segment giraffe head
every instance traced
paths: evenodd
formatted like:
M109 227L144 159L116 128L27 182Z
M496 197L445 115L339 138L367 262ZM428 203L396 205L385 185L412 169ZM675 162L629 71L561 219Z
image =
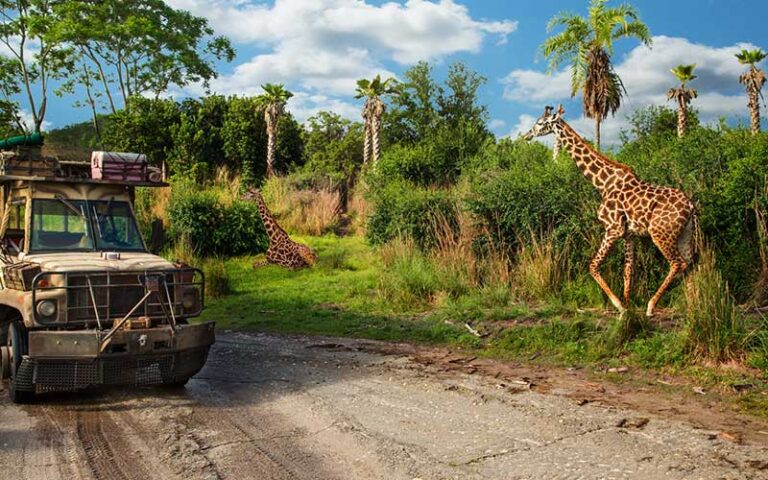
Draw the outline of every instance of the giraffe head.
M256 200L260 195L260 193L258 189L254 187L250 187L241 197L245 200Z
M552 112L554 108L551 106L546 106L543 114L536 122L533 126L523 137L526 140L530 140L535 137L547 135L555 131L555 126L561 118L564 113L565 112L561 104L554 114Z

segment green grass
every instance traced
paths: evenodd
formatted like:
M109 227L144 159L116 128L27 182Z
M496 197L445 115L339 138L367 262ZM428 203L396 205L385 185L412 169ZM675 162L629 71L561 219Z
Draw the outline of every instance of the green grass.
M251 264L260 257L241 257L226 260L233 293L220 299L208 301L202 320L216 320L219 329L242 328L270 332L359 337L386 340L410 340L420 342L442 343L460 341L466 334L460 328L420 315L421 311L397 311L377 296L379 278L377 257L361 238L327 236L323 237L294 237L315 249L319 257L318 264L310 269L291 271L273 265L252 269Z
M276 333L340 336L449 345L472 349L473 355L548 365L604 367L630 365L636 368L685 376L698 385L728 390L731 385L749 381L763 390L768 379L768 339L756 336L753 349L746 362L753 369L736 371L707 367L693 362L688 348L685 328L662 329L645 328L617 341L618 320L583 311L559 302L536 304L517 301L509 288L498 285L475 289L459 294L437 290L429 294L430 300L418 299L409 304L396 297L387 282L393 281L392 271L386 271L379 254L357 237L295 237L316 250L320 261L313 268L291 271L276 266L250 267L260 257L239 257L226 260L225 265L231 287L230 295L209 300L201 320L215 320L219 329L242 329ZM753 413L768 417L768 395L748 393L739 397L739 407ZM464 327L465 322L485 334L484 338L475 337ZM397 287L413 289L413 284Z

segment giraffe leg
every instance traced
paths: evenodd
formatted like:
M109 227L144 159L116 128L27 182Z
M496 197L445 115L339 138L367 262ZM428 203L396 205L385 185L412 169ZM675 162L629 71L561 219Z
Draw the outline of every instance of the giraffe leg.
M590 263L589 268L590 273L601 288L609 298L611 302L620 313L624 313L625 309L618 297L614 293L600 274L599 268L612 249L618 239L622 237L624 232L621 230L613 229L606 231L599 249L597 253Z
M652 317L657 304L672 282L677 274L684 271L687 267L687 263L678 249L677 240L671 236L655 235L651 231L651 237L654 243L659 249L670 264L670 270L657 291L651 299L648 304L646 312L646 317Z
M623 293L624 305L629 309L633 274L634 270L635 248L632 237L629 234L625 239L625 245L624 284L624 289Z

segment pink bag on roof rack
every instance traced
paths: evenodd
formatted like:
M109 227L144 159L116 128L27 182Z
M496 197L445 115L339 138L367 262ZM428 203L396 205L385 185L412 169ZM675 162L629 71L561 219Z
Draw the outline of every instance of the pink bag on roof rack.
M98 180L113 180L143 182L148 181L148 165L147 158L145 154L115 152L93 151L91 158L91 178Z

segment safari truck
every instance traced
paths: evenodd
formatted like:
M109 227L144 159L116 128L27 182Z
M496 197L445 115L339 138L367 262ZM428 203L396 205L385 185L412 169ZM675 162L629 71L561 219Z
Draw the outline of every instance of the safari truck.
M138 228L133 210L136 187L165 187L162 171L148 166L145 155L102 152L93 152L90 159L63 160L42 154L40 136L23 136L0 142L0 342L1 372L13 403L31 402L37 394L56 391L74 391L97 385L183 385L204 366L214 338L214 323L189 324L187 320L200 314L204 305L204 274L198 269L166 260L149 252Z

